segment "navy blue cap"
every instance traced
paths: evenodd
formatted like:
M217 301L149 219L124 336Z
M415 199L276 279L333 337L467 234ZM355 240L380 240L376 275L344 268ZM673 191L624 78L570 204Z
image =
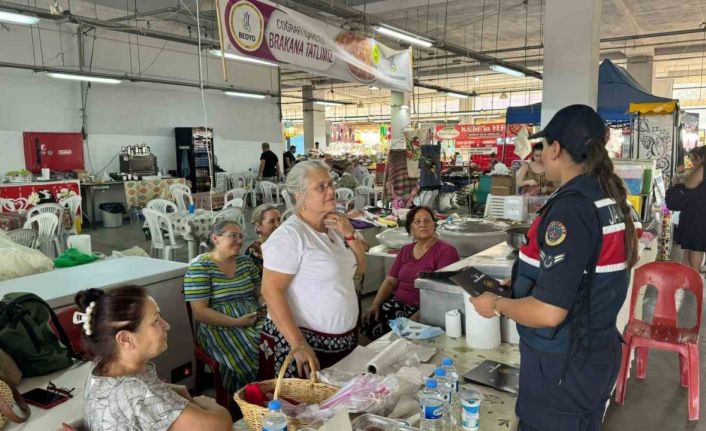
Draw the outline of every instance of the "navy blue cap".
M552 118L544 129L528 137L528 139L547 138L551 141L557 141L576 158L585 159L588 153L588 146L591 141L605 138L605 127L603 121L594 109L586 105L575 104L565 107L558 111Z

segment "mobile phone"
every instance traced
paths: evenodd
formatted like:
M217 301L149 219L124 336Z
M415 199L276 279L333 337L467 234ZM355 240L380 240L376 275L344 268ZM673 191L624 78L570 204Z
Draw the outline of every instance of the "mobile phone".
M267 305L265 304L263 304L259 306L257 310L257 315L262 317L267 315Z
M21 395L27 403L44 409L49 409L68 400L68 397L42 388L35 388Z

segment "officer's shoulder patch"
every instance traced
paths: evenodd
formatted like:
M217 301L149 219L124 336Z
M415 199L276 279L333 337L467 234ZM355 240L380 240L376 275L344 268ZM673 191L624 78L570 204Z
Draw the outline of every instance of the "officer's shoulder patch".
M550 222L547 226L545 233L545 243L549 246L556 246L562 243L566 238L567 234L567 230L565 225L559 221L555 220Z

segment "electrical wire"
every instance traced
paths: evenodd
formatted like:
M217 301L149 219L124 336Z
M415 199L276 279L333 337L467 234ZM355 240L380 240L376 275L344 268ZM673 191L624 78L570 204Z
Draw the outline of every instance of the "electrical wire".
M199 77L199 83L202 106L204 117L204 128L208 131L208 117L205 99L205 93L203 85L203 68L201 40L200 9L199 0L195 0L197 25L198 55ZM209 202L210 210L213 211L213 189L215 181L213 169L214 162L213 149L213 145L214 137L212 132L211 137L211 145L206 144L206 149L208 161L209 178L210 182L209 187ZM179 1L183 4L182 0Z

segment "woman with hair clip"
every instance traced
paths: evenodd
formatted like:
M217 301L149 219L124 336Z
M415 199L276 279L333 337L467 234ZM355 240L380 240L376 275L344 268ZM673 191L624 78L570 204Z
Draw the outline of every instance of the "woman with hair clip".
M626 190L622 181L613 171L612 163L605 148L605 130L602 120L592 108L584 105L572 105L558 111L544 130L529 138L545 138L542 157L546 170L547 179L561 185L539 212L528 233L513 271L512 299L488 293L470 299L477 312L485 317L504 315L516 322L521 342L520 384L516 408L521 430L592 431L600 429L603 415L621 363L621 340L616 325L617 315L626 297L631 269L638 260L637 241L640 225L626 199Z
M184 280L184 297L191 307L194 321L198 322L196 335L197 341L209 355L221 365L220 373L224 388L232 393L255 380L258 369L258 347L261 329L258 311L259 304L264 302L260 296L260 278L258 270L251 257L239 254L244 238L241 227L233 221L224 220L213 224L207 243L211 251L201 255L192 261L187 269Z
M161 317L159 306L143 287L127 286L113 289L105 293L99 289L91 289L78 292L74 298L79 311L74 314L73 322L82 326L84 344L95 357L95 365L86 383L85 398L85 423L89 431L119 430L134 431L188 431L196 429L205 429L226 431L232 429L232 420L228 411L207 397L196 397L192 399L184 387L170 385L161 381L156 373L154 364L150 361L167 350L167 334L170 325Z

